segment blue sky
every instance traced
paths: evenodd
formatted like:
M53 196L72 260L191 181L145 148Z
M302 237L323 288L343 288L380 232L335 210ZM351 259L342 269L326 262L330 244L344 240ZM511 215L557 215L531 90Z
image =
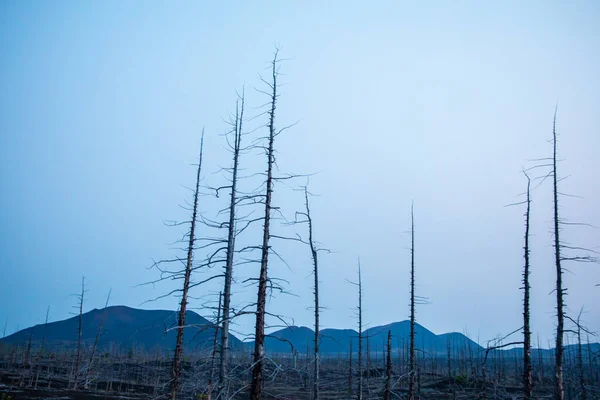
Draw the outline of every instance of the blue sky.
M245 85L249 107L257 107L265 101L255 90L277 44L281 47L283 83L277 118L279 126L300 122L277 141L281 171L318 173L311 178L316 237L335 253L322 258L322 324L327 327L354 327L355 288L345 280L354 279L357 256L362 259L366 321L371 326L407 318L410 204L415 201L417 234L416 251L418 294L429 298L430 304L418 308L418 321L435 332L465 331L482 341L521 327L522 209L506 208L526 186L520 171L529 159L549 156L553 109L558 102L561 169L561 190L584 198L562 198L561 210L567 219L600 225L597 151L600 147L600 35L598 2L410 2L243 2L225 5L215 2L3 2L0 6L0 272L0 320L8 319L8 332L41 322L50 304L52 321L69 317L82 275L90 285L85 309L100 308L110 287L113 294L111 303L138 306L168 290L171 284L140 288L135 286L158 276L147 268L154 260L174 255L169 244L180 237L179 230L163 226L163 220L184 220L186 212L178 206L188 199L202 126L206 128L205 184L219 182L218 168L229 163L221 135L228 128L223 121L235 106L235 92ZM544 184L534 191L532 253L532 325L545 346L553 335L553 281L550 186ZM310 261L306 248L284 245L289 268L274 261L270 270L288 280L294 296L278 296L270 302L270 310L294 317L296 324L312 325ZM572 315L585 305L584 319L592 330L599 330L600 265L571 265L565 278L569 291L567 304ZM564 239L576 245L599 249L600 230L578 227L564 230ZM282 186L274 200L291 214L303 205L296 192ZM219 290L218 284L197 289L195 306L199 308ZM264 169L264 158L252 153L241 162L248 171ZM234 300L239 305L255 297L255 289L237 285ZM174 309L178 300L172 298L141 306ZM245 334L252 330L252 319L239 321L236 330ZM215 215L214 203L208 200L201 206L206 215ZM237 271L240 280L254 272L250 268Z

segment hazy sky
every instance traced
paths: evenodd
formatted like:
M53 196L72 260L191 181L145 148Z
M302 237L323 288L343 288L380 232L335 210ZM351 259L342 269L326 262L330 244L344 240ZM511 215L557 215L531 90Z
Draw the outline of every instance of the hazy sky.
M180 229L165 227L163 220L183 220L187 213L178 206L188 200L202 126L206 126L205 184L223 183L216 171L230 162L221 135L228 129L223 121L235 107L235 92L245 84L250 117L266 99L255 90L277 44L281 46L283 83L277 117L278 126L300 122L277 140L279 168L286 172L318 173L310 179L316 238L335 253L321 258L322 323L324 327L355 327L356 288L346 281L355 279L358 255L363 267L365 321L371 326L408 318L408 298L410 203L415 202L417 294L429 298L429 304L418 307L418 322L435 332L466 331L481 342L521 327L523 207L503 207L518 200L526 185L520 169L534 164L526 160L551 156L552 115L558 102L560 175L561 191L584 197L560 199L564 218L600 225L599 151L600 147L600 5L597 1L461 2L307 2L161 2L157 1L55 2L3 1L0 10L0 324L7 318L9 332L43 321L47 305L51 306L51 321L69 317L83 275L89 283L85 309L100 308L110 287L113 303L136 307L173 287L172 283L140 288L134 286L159 276L147 268L154 260L174 255L170 243L181 237ZM532 328L546 347L554 332L554 282L551 187L546 183L532 193ZM293 296L277 295L268 309L294 318L296 324L312 326L312 282L309 250L289 243L283 249L290 268L272 258L271 273L289 280ZM584 320L592 330L600 331L600 265L576 263L565 276L568 311L573 316L585 305ZM564 230L563 238L574 245L600 250L600 229L575 227ZM289 215L302 206L300 193L279 185L273 199ZM195 289L192 306L199 307L220 289L216 284ZM241 160L248 173L263 170L266 157L252 153ZM236 286L235 306L255 298L255 288ZM140 307L176 309L178 300L170 298ZM237 331L251 333L253 319L238 320ZM255 272L254 266L235 270L239 281ZM200 207L211 218L217 206L207 199Z

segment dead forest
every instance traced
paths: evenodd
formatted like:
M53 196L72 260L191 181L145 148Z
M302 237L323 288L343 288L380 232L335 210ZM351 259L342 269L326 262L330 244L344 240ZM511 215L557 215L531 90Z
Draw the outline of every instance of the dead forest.
M578 225L575 229L586 229L585 222L562 219L561 198L560 144L556 126L558 109L549 115L548 136L552 148L548 156L531 161L522 173L524 195L510 207L523 214L522 239L522 281L514 283L522 288L522 325L508 328L505 337L477 340L478 345L448 340L444 348L426 346L417 322L418 308L427 302L417 283L428 278L419 273L419 243L419 206L416 202L406 213L411 216L410 237L405 262L396 267L409 277L410 287L396 303L409 305L400 315L409 314L408 337L396 337L391 330L381 331L375 339L364 326L362 269L370 268L359 260L348 269L356 269L356 279L339 283L356 288L356 336L340 345L344 351L323 350L322 310L326 305L319 301L320 266L327 263L330 250L318 241L321 221L312 218L310 177L313 171L283 172L278 167L277 141L280 135L294 135L295 123L282 123L276 118L284 63L277 50L253 91L256 104L248 106L246 87L235 94L226 132L220 136L231 157L221 161L221 185L205 184L203 177L216 166L205 164L205 137L212 134L199 127L197 165L189 199L183 199L190 219L168 224L175 229L185 229L178 258L157 260L146 272L149 279L140 285L157 285L175 281L177 288L160 296L176 298L179 305L174 323L156 329L174 338L168 349L101 345L106 321L101 317L89 341L82 339L87 288L83 278L77 296L75 341L47 342L45 333L32 335L18 343L0 342L0 391L2 399L91 398L212 399L226 400L243 399L331 399L525 399L588 400L600 398L600 347L595 332L589 330L578 315L567 312L567 291L562 278L569 264L598 262L594 251L566 242L563 229L567 225ZM536 187L550 185L553 195L552 241L547 250L553 252L555 287L549 289L556 304L554 342L549 350L531 335L530 276L547 267L530 262L531 211L535 208ZM306 254L306 273L311 272L313 325L306 348L296 348L289 339L271 337L272 326L289 327L287 317L269 311L269 299L273 294L293 290L277 277L278 269L287 262L277 250L281 243L296 246ZM250 265L258 273L242 283L256 291L255 301L241 307L233 307L235 272ZM254 332L241 346L232 335L232 324L238 318L250 316L254 321ZM277 200L279 191L292 191L304 203L304 208L289 210ZM193 293L218 281L219 293L210 302L195 303ZM261 159L265 169L254 171L246 169L245 158ZM202 308L206 324L190 319L189 307ZM271 351L266 343L274 339L283 343L290 351ZM221 207L209 214L202 203L209 197ZM200 331L206 338L200 347L187 344Z

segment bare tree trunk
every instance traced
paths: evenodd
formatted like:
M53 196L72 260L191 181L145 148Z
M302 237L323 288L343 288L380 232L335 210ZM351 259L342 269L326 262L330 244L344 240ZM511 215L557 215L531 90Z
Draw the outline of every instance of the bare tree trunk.
M319 291L318 268L318 252L315 246L313 238L313 229L308 197L308 191L306 186L304 189L305 194L306 216L308 222L309 234L309 242L314 269L313 268L314 280L315 324L314 341L314 353L313 400L319 400L319 374L320 366L319 343L319 310L320 312L319 303Z
M44 327L44 331L38 357L39 361L38 362L34 388L37 389L41 367L41 361L43 357L44 347L45 343L47 326L48 322L50 306L48 306L45 321Z
M33 334L33 329L31 329L29 335L28 344L22 360L20 376L19 381L19 386L22 386L21 387L25 385L25 374L27 370L31 376L31 367L30 359L29 361ZM30 368L26 368L28 365Z
M524 339L524 371L523 375L524 383L524 391L525 399L529 400L533 398L533 380L531 356L531 341L530 318L530 288L529 277L530 273L529 246L530 218L530 207L531 203L530 192L530 177L525 173L527 180L526 205L525 222L524 267L523 277L524 299L524 309L523 313L524 321L523 329Z
M414 269L414 251L415 253L414 244L414 208L411 204L411 258L410 299L410 345L409 358L410 356L409 365L409 400L415 400L415 297L414 290L415 286Z
M391 339L391 330L388 330L387 345L387 351L386 374L386 379L384 396L384 400L391 400L391 386L392 364L392 359L391 352L392 348Z
M362 341L363 337L362 326L362 289L361 270L360 261L359 259L358 268L358 295L359 299L358 304L358 374L359 372L358 381L358 386L357 399L362 400L363 390L363 380L362 357Z
M82 277L82 285L81 293L79 297L80 302L79 303L79 310L78 333L78 339L77 346L75 363L74 372L74 380L73 389L77 391L80 365L81 361L81 352L82 330L82 314L85 289L85 279L86 278Z
M563 346L564 324L564 302L563 298L565 291L563 288L562 279L563 270L561 264L561 245L559 237L559 226L560 222L558 212L558 190L557 167L557 144L556 121L556 114L557 110L555 109L553 125L553 193L554 215L554 239L555 257L556 279L557 319L556 341L555 352L555 400L564 400L563 365Z
M233 163L232 170L232 177L229 212L228 234L223 296L223 312L219 361L218 388L217 398L221 398L224 391L227 366L229 343L230 306L231 296L231 283L232 279L236 232L235 231L236 215L237 193L237 185L239 158L241 146L242 129L244 110L244 96L242 93L241 102L241 110L236 109L234 129Z
M103 314L98 330L92 349L87 369L85 379L85 388L87 389L89 384L89 380L93 365L94 359L98 344L106 318L106 310L110 297L112 289L109 291L103 312Z
M577 325L577 341L578 339L577 348L577 364L578 370L581 400L587 400L587 393L586 389L583 362L583 355L581 339L581 327L580 323L581 311L578 317L576 325ZM591 365L588 367L591 368Z
M267 171L264 220L261 263L258 286L256 319L255 328L255 343L251 384L250 395L251 400L261 400L264 382L263 369L264 345L265 334L264 332L268 275L267 271L268 265L270 230L271 202L273 187L274 139L276 135L275 128L275 115L277 95L277 71L278 53L276 52L272 62L271 107L269 113L269 121L268 126L269 132L267 152Z
M221 302L222 298L222 292L220 292L219 295L217 318L215 325L215 333L213 341L213 345L211 358L211 362L210 375L208 387L208 400L210 400L212 396L213 389L214 369L216 358L217 347L219 334L219 328L221 320L221 312L222 306ZM217 399L221 394L224 388L219 387L219 391L217 395Z
M178 323L176 344L171 373L170 399L175 400L180 389L181 364L183 355L183 345L184 331L187 307L187 303L192 267L194 246L195 242L195 230L197 215L198 196L202 162L203 148L204 128L202 132L198 169L197 169L196 182L192 212L192 218L190 223L189 240L188 244L186 265L184 277L184 282L182 290L182 297L180 305Z

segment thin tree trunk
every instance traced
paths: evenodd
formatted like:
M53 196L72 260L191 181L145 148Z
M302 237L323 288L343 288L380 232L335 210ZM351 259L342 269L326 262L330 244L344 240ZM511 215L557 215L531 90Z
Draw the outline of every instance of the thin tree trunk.
M578 342L577 347L577 364L579 377L579 381L581 396L581 400L587 400L587 393L586 389L584 372L583 361L583 354L581 340L581 330L580 321L581 311L577 321L577 338Z
M363 390L363 381L362 358L362 338L363 340L362 331L362 289L361 270L360 261L359 259L358 268L358 293L359 297L358 302L358 375L358 386L357 399L362 400Z
M74 373L74 380L73 389L77 391L79 373L81 358L81 352L82 330L82 314L84 297L85 289L85 284L84 282L85 278L82 278L82 289L80 297L79 308L78 333L78 338L76 354Z
M523 313L524 321L524 355L523 359L524 363L524 371L523 375L524 383L524 391L525 399L529 400L533 398L533 378L531 358L531 341L530 318L530 288L529 277L530 273L529 244L530 220L530 207L531 203L530 192L530 178L525 174L527 178L526 206L525 221L524 267L523 277L524 299L524 309Z
M213 382L215 370L215 365L217 348L219 333L219 328L221 320L222 298L222 292L220 292L219 295L218 307L217 318L215 325L215 332L213 341L213 345L211 358L211 362L210 375L208 387L208 400L210 400L212 396L213 388ZM224 388L219 387L219 391L217 394L217 399L220 395Z
M238 168L242 133L242 127L244 111L244 96L242 93L241 102L241 110L236 109L233 154L232 181L231 187L228 228L228 235L223 298L223 311L219 362L218 389L217 398L221 398L222 393L224 392L229 348L229 331L230 317L231 287L236 235L235 231L236 215L237 191Z
M315 246L313 238L313 227L309 204L307 187L304 188L305 196L306 214L309 230L309 244L314 267L313 271L314 277L314 294L315 312L314 351L313 400L319 400L319 374L320 366L319 343L319 310L320 312L319 303L319 291L318 268L318 252Z
M268 277L267 269L268 265L270 230L271 202L273 187L273 179L272 174L274 159L275 117L277 94L277 53L276 51L272 64L272 82L271 107L269 113L269 121L268 126L269 132L267 152L267 171L263 236L262 246L261 263L258 286L256 319L255 328L255 343L251 384L250 395L251 400L260 400L262 396L262 392L264 383L263 368L265 330L265 322L266 300Z
M388 330L387 343L387 351L386 374L386 379L384 396L384 400L391 400L391 386L392 364L392 358L391 353L392 349L391 338L391 330Z
M89 383L89 379L92 369L95 355L99 341L106 318L106 309L108 305L112 289L109 291L103 312L103 314L93 346L88 365L86 373L85 382L85 388L88 388Z
M414 260L414 207L411 205L411 263L410 294L410 330L409 373L409 400L415 400L415 295L414 290L415 286L414 267L415 267Z
M564 316L564 299L563 301L564 291L562 281L562 276L563 270L561 264L562 259L560 254L561 246L559 235L559 225L560 223L558 211L558 190L557 167L557 147L556 116L557 110L555 109L553 125L553 194L554 216L554 242L555 254L556 282L557 318L556 343L555 348L555 400L564 400L563 357Z
M184 276L184 282L182 290L182 297L180 305L177 332L177 336L171 373L170 399L175 400L180 389L181 369L181 364L183 356L183 347L184 331L188 299L188 294L192 269L193 255L195 240L195 230L197 215L197 210L199 190L199 184L201 172L203 150L204 128L202 133L198 167L197 171L191 222L190 223L189 240L188 244L186 266Z
M36 375L35 381L34 388L37 389L39 378L39 377L41 370L41 361L43 357L44 348L45 344L46 334L47 327L49 315L50 306L48 306L46 315L42 340L39 352L38 358L39 358Z

